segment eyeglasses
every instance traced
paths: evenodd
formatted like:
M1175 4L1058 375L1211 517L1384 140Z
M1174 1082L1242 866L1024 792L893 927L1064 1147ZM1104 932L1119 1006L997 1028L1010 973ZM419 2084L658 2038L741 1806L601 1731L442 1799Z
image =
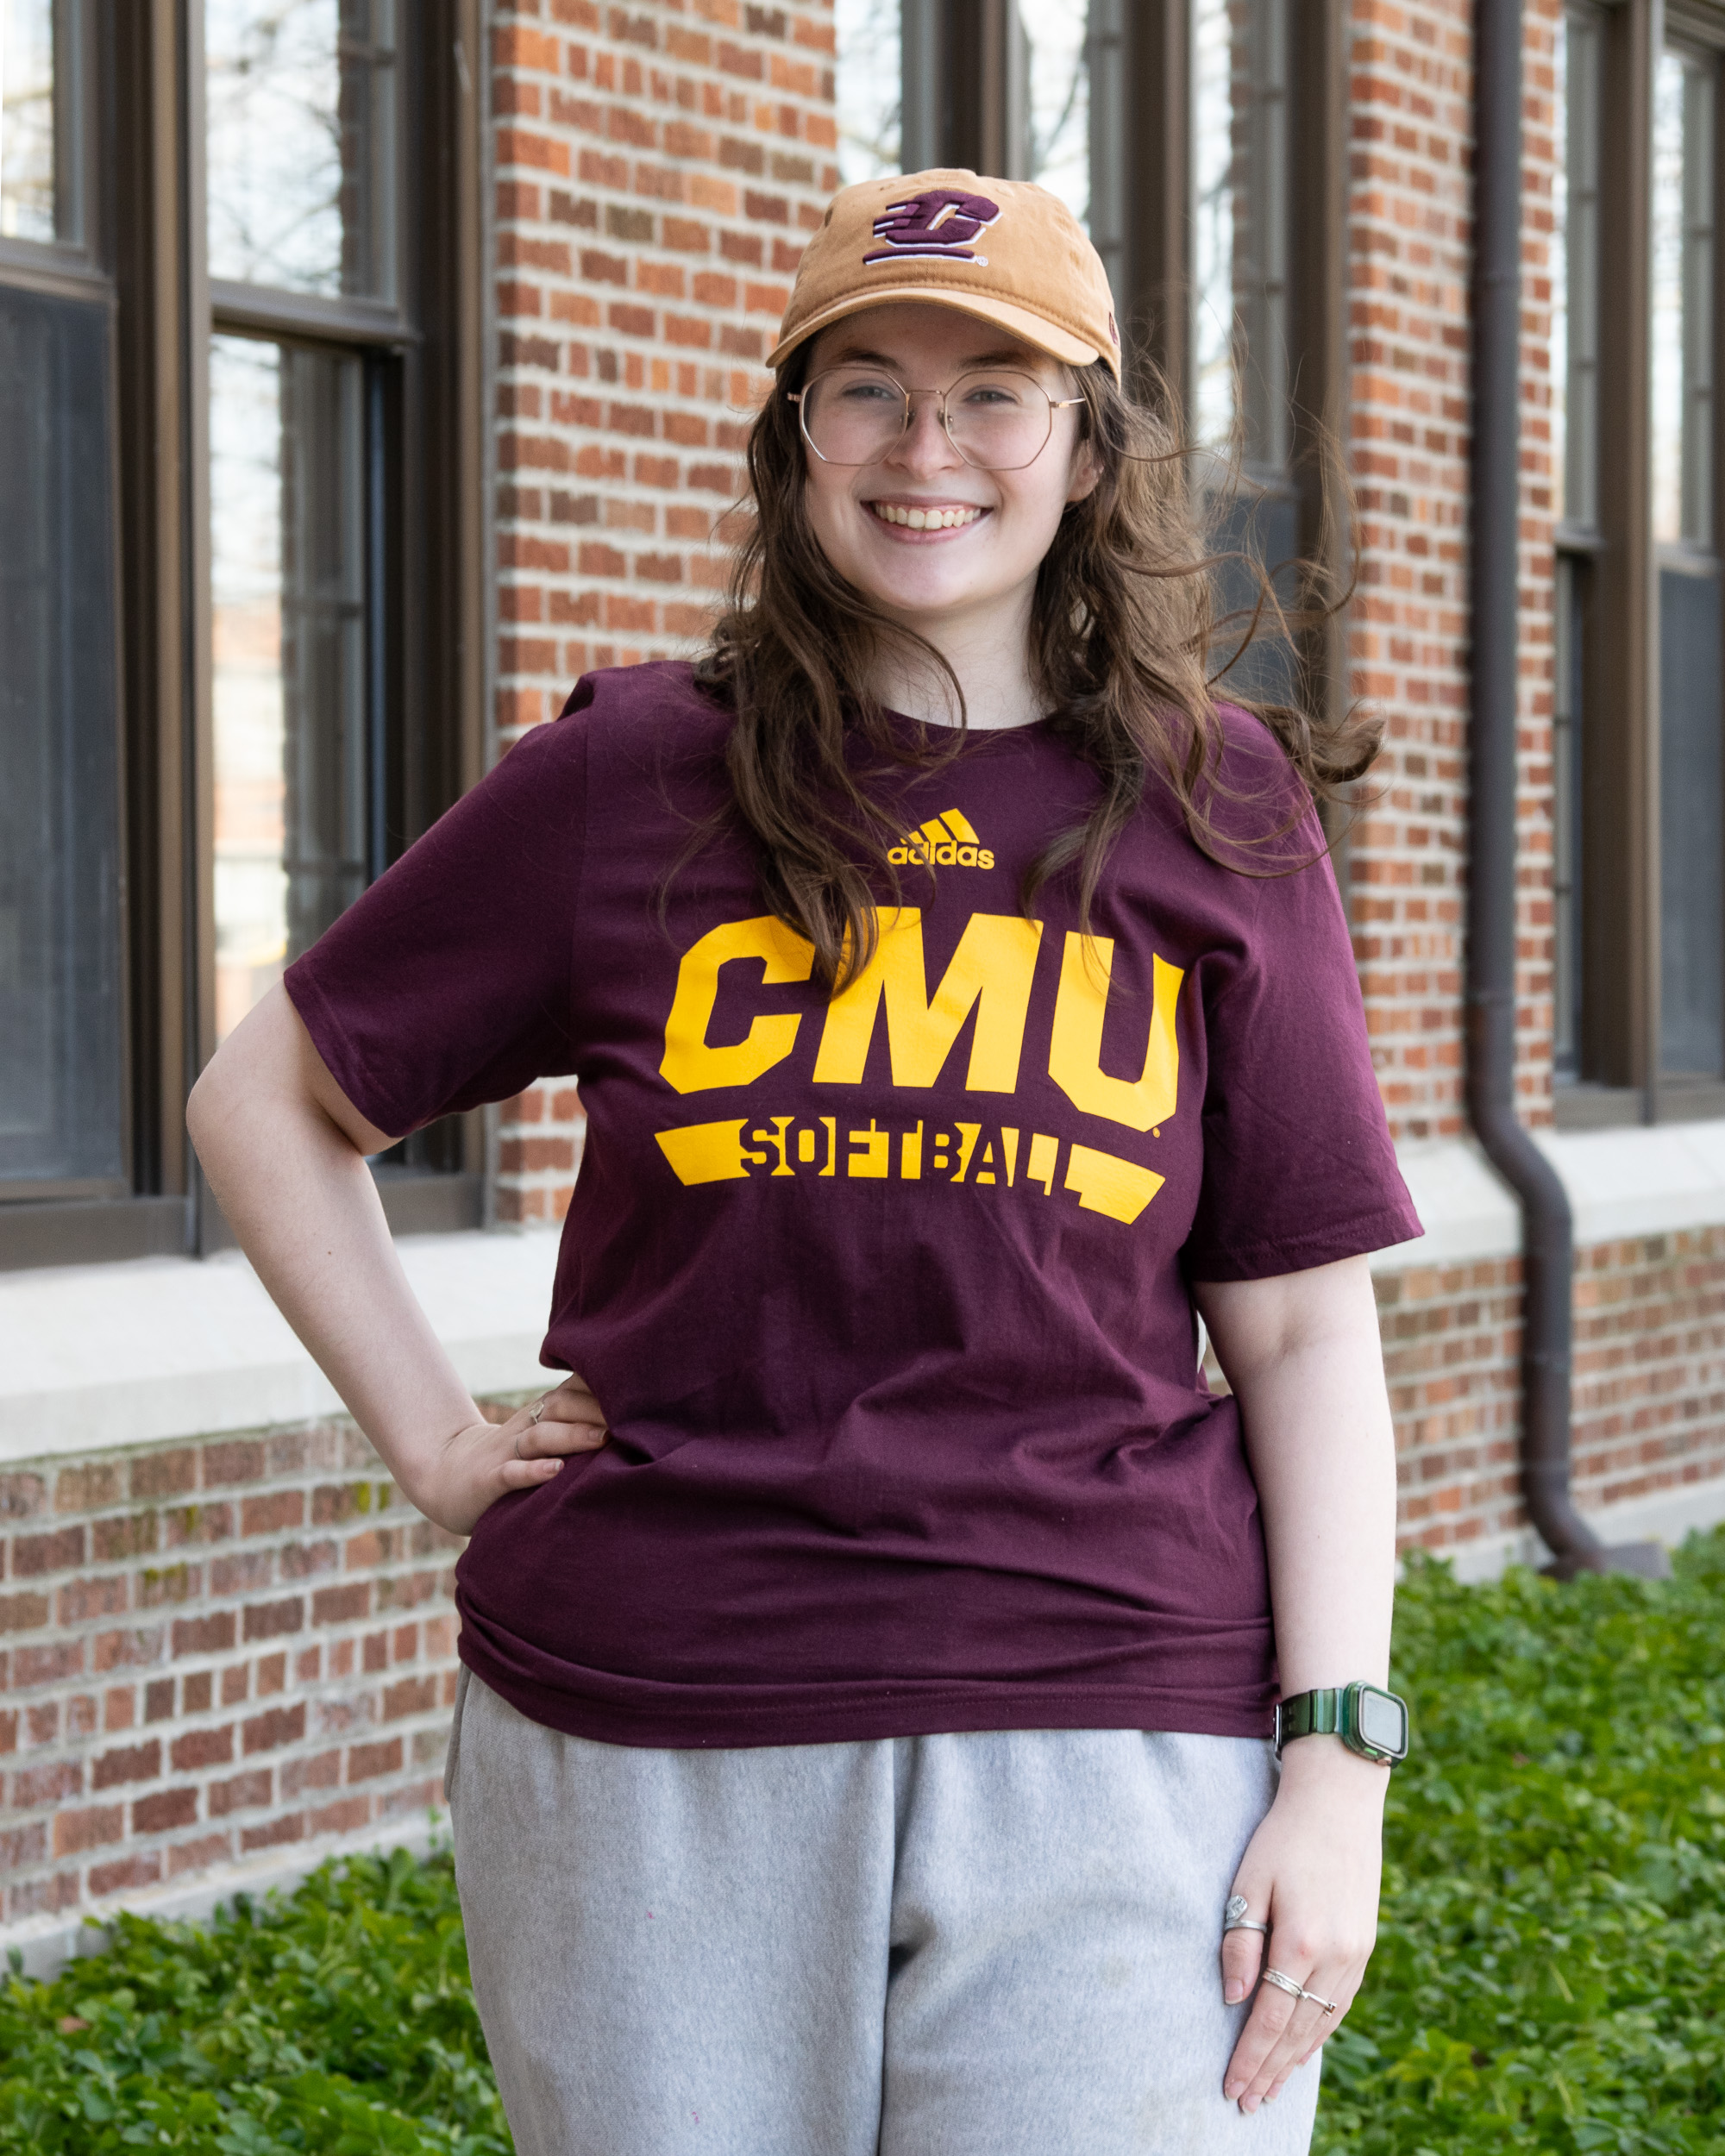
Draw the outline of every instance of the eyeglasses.
M1084 403L1082 397L1054 400L1032 376L1010 369L979 368L967 371L944 391L910 392L881 367L847 362L818 374L800 392L787 392L799 409L802 436L818 457L833 466L862 467L888 455L913 425L913 396L935 395L943 428L952 447L967 465L995 471L1023 469L1034 462L1050 440L1055 411Z

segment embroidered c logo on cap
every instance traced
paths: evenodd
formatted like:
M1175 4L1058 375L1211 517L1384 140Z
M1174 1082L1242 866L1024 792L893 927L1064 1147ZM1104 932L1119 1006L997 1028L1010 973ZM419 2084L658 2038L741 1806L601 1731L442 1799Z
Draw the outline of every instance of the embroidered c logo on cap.
M987 267L987 257L975 255L969 243L1002 214L997 203L977 194L948 189L935 189L890 204L872 225L875 237L888 242L886 248L864 254L865 266L912 255L976 262Z

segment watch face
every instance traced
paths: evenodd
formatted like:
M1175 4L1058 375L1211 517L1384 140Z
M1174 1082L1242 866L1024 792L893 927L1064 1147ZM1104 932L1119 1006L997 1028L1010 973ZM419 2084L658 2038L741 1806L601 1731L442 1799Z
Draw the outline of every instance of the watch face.
M1398 1755L1406 1752L1408 1724L1405 1707L1397 1697L1366 1688L1358 1694L1358 1730L1364 1740L1380 1751Z

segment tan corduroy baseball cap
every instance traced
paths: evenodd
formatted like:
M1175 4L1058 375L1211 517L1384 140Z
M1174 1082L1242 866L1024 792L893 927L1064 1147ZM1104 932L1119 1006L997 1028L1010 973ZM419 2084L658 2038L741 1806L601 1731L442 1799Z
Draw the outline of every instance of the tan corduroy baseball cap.
M1057 197L1037 185L980 177L969 170L943 169L864 181L839 191L804 253L768 367L777 368L806 340L837 320L877 304L910 301L946 304L1002 328L1065 363L1085 367L1101 358L1120 379L1120 341L1107 276L1100 257L1072 213Z

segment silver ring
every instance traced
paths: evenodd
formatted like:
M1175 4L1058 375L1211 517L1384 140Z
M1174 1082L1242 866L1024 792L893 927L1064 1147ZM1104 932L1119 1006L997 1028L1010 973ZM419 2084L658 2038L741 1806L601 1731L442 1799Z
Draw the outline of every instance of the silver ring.
M542 1396L530 1411L529 1422L536 1426L541 1420L546 1403L547 1396Z
M1326 2001L1314 1992L1309 1990L1280 1971L1267 1968L1262 1971L1261 1981L1270 1984L1295 1997L1297 2001L1308 2002L1319 2005L1326 2017L1338 2012L1337 2002Z
M1225 1907L1224 1933L1237 1930L1249 1930L1268 1934L1270 1928L1269 1924L1251 1920L1247 1915L1249 1902L1245 1896L1237 1893L1231 1895Z
M524 1458L520 1448L520 1438L522 1433L518 1432L514 1444L515 1457L520 1461Z

